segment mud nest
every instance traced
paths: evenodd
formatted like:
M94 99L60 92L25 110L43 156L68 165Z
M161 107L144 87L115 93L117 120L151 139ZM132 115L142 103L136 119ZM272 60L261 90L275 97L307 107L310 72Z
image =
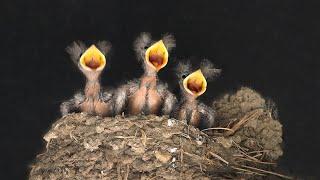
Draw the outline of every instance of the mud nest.
M125 118L120 116L103 118L92 116L82 113L68 115L58 120L44 137L46 143L46 150L37 156L34 162L31 166L30 179L221 179L225 179L290 178L274 172L277 160L282 154L281 144L282 140L282 130L281 125L272 115L271 109L267 106L263 98L257 93L247 88L243 88L234 94L229 94L217 100L214 105L217 111L217 118L220 122L219 127L208 129L201 131L182 122L165 116L161 117L151 115L147 116L134 116ZM256 104L244 109L241 106L246 106L253 102Z

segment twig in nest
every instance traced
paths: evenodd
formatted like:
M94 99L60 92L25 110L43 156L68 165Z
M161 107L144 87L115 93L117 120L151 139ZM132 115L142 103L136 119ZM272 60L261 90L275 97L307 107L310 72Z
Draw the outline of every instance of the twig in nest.
M191 157L192 158L194 158L198 160L204 160L210 163L210 164L214 164L212 160L209 159L204 157L200 157L199 155L193 154L186 152L182 152L185 154Z
M203 133L203 131L214 130L220 130L233 131L232 129L228 128L218 127L214 128L209 128L201 130ZM235 132L233 132L233 133L234 133Z
M203 172L202 165L203 164L199 163L200 171Z
M201 159L201 157L197 155L186 152L182 152L185 154L196 159Z
M249 150L249 149L242 147L233 140L232 139L232 143L236 146L239 151L245 152Z
M112 138L125 139L133 139L136 137L134 136L115 136Z
M266 175L256 172L248 170L249 169L245 169L238 167L231 166L231 168L241 171L249 173L256 174L262 176L266 176Z
M242 150L240 146L234 142L236 145L236 147L241 151L238 151L242 154L242 158L241 156L235 155L233 155L237 158L244 160L258 163L263 164L275 165L276 163L262 161L256 158L262 155L261 152L266 152L265 150L261 151L258 151L246 152L243 150ZM254 153L260 153L253 156L248 155L250 154L253 154ZM243 157L244 156L248 158L249 159L243 158Z
M180 156L181 164L183 164L183 151L184 153L182 142L181 137L179 137L180 149Z
M128 165L127 165L127 169L126 173L124 177L124 180L127 180L129 175L130 170L130 166Z
M121 171L121 167L120 163L118 163L117 168L118 180L122 180Z
M259 153L261 154L257 154L253 156L251 156L255 158L262 157L259 159L263 159L262 155L263 157L263 154Z
M234 125L233 126L231 129L233 131L227 131L223 134L226 136L229 136L233 134L239 129L247 122L250 120L255 118L258 117L259 113L260 113L264 110L260 109L256 109L258 110L254 110L247 114L243 117Z
M252 151L247 153L247 154L260 153L270 152L270 150L260 150L258 151Z
M232 123L233 124L237 119L238 118L233 118L228 120L230 121L227 126L228 127L230 127Z
M248 158L253 162L262 163L262 161L261 161L255 157L257 157L257 155L253 156L251 156L246 153L242 151L240 151L241 154Z
M70 138L74 139L76 143L77 142L78 144L78 139L72 134L73 130L71 130L69 134Z
M229 163L229 162L225 160L220 156L212 152L209 152L210 154L211 155L223 162L228 165Z
M270 171L265 170L253 167L244 165L241 165L242 167L247 168L252 170L256 170L261 172L274 175L280 177L287 179L294 179L292 177L277 173Z
M134 139L138 137L133 136L115 136L112 138L123 139ZM149 140L153 138L149 138L145 137L146 138L146 140ZM143 141L144 139L144 137L141 137L140 137Z
M237 157L237 159L241 159L242 160L256 163L263 164L272 165L276 165L276 163L269 162L261 161L258 160L258 161L245 158L241 157Z
M188 134L182 133L174 133L180 135L181 135L181 136L186 138L190 140L191 140L191 138Z
M145 147L146 146L147 140L148 139L145 132L141 129L141 133L142 143Z

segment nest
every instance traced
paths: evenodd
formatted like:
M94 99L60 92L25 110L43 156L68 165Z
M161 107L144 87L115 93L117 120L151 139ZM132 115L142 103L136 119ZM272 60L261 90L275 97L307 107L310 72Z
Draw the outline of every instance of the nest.
M216 120L219 124L220 127L224 127L231 130L224 133L223 135L228 136L232 135L236 142L249 149L258 151L265 150L266 160L277 160L283 153L281 143L282 145L282 126L278 119L278 112L275 103L269 99L265 100L258 92L246 87L242 87L236 93L226 94L213 103L213 107L216 111Z
M136 179L236 179L244 178L248 179L267 178L291 178L272 171L276 166L276 161L282 154L281 146L282 136L281 124L272 117L270 110L264 106L250 108L241 115L230 109L224 107L231 104L235 107L236 101L231 99L237 99L238 92L228 98L222 97L213 104L217 109L217 118L221 120L220 127L207 129L201 131L181 121L164 116L160 117L151 115L147 116L134 116L125 118L121 116L104 118L91 116L84 113L70 114L58 120L44 137L46 143L46 150L37 156L35 161L31 166L30 179ZM233 112L232 116L223 116L228 111ZM240 91L247 91L251 89L242 89Z

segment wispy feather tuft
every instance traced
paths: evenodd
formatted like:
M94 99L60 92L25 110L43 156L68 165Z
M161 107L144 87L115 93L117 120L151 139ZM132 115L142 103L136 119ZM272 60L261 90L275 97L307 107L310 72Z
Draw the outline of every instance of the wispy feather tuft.
M183 62L179 62L175 69L176 73L178 77L179 78L183 78L183 76L186 76L190 74L191 72L191 66L190 61L187 60Z
M74 41L73 43L66 48L67 53L69 54L72 61L76 64L78 64L78 60L79 60L82 53L84 53L87 48L86 47L83 42L79 41Z
M136 52L138 59L141 60L145 57L144 56L146 50L149 46L151 42L151 34L149 33L144 32L140 34L136 39L134 43L134 49Z
M208 59L204 59L204 61L203 59L200 65L200 68L206 79L211 80L219 76L220 75L222 70L220 69L215 68L213 63L211 63Z
M97 46L101 52L105 55L107 55L109 51L110 51L112 46L110 42L106 41L99 41L97 44Z
M173 48L177 47L176 46L176 42L174 36L171 34L165 34L162 38L162 40L164 43L169 53Z

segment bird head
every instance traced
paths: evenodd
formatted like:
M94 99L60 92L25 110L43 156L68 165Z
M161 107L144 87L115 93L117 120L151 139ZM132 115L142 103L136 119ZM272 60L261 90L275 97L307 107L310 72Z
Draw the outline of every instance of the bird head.
M155 72L157 72L164 68L167 64L169 59L169 54L171 50L175 47L175 40L173 36L171 35L164 35L161 40L157 41L153 41L150 34L148 33L142 33L136 40L134 44L134 47L138 57L138 59L143 61L145 70Z
M211 62L207 60L202 60L201 64L199 69L193 70L189 61L181 62L178 65L176 69L177 74L179 79L180 79L180 87L187 95L191 95L191 97L196 98L204 94L207 89L207 81L212 79L213 77L218 75L221 71L220 69L216 69Z
M164 44L162 40L160 40L152 45L146 50L145 55L145 60L146 64L158 72L161 69L165 67L168 62L168 53L167 49Z
M91 79L95 79L99 77L100 74L106 66L107 64L106 56L112 46L106 41L101 41L96 44L91 45L88 49L84 44L84 43L77 41L79 42L74 42L69 46L66 49L74 63L78 65L79 69L85 74L87 78Z
M106 64L106 60L105 56L95 45L91 45L81 56L79 60L79 65L84 69L88 71L102 71L104 68Z
M197 97L201 95L206 91L207 87L207 83L206 79L203 74L201 70L199 69L186 76L183 80L183 87L186 92L195 97Z

